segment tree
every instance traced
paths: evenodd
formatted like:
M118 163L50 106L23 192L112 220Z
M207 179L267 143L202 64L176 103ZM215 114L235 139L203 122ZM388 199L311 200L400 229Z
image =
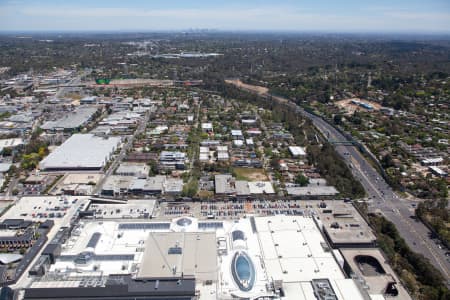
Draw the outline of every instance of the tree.
M342 115L338 114L336 114L335 116L334 114L333 120L334 124L338 125L342 125Z
M382 167L386 169L394 166L394 163L391 155L390 154L386 154L386 155L382 157L381 161Z
M189 197L193 197L197 194L198 186L198 182L196 179L192 179L190 182L186 183L183 187L182 196Z
M295 181L296 183L303 187L308 185L309 183L309 178L303 174L301 173L296 177Z
M151 160L148 162L149 168L150 166L149 170L149 174L147 175L151 176L155 176L154 175L158 174L158 166L156 162L157 161Z
M11 156L12 152L12 148L6 147L8 148L4 148L2 151L2 155L5 156Z

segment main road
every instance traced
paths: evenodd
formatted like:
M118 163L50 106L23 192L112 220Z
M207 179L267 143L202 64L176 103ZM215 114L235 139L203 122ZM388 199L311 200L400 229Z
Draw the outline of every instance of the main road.
M351 169L353 176L359 180L363 186L369 199L370 210L380 212L390 221L394 224L401 235L412 250L425 256L439 270L446 279L447 286L450 286L450 261L446 256L446 249L439 245L431 238L429 230L423 223L412 218L414 215L414 209L411 202L396 195L391 188L355 146L346 143L344 144L336 144L335 149ZM311 120L314 126L330 141L336 141L349 142L347 138L338 130L322 118L306 111L288 99L282 97L270 95L266 92L262 93L257 89L251 86L243 87L238 81L226 81L240 88L259 95L287 105L303 116Z

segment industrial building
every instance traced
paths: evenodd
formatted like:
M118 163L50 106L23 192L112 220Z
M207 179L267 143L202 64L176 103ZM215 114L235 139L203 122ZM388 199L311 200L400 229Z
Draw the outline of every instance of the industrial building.
M99 108L94 106L82 106L71 112L64 114L64 116L56 120L52 121L48 121L41 126L41 128L47 131L70 131L77 130L84 126L92 119L93 115L97 112Z
M47 171L59 171L82 170L99 170L103 168L111 157L114 152L119 146L121 142L121 138L117 137L109 137L105 138L96 136L91 134L74 134L61 145L47 156L39 165L40 169Z

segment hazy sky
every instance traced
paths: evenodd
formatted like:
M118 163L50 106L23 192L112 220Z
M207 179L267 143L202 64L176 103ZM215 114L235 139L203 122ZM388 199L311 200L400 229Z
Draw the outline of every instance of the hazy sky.
M429 33L450 33L450 0L328 0L197 0L77 0L73 1L53 0L0 0L0 30L149 30L179 30L204 28L224 30L280 30L346 32L406 32Z

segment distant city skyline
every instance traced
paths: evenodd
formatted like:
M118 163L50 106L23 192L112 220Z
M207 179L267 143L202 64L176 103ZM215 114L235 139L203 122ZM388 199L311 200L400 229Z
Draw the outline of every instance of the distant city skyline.
M450 0L401 0L393 1L381 0L377 1L345 0L340 1L308 0L256 0L242 1L232 0L226 1L208 0L191 1L179 0L150 0L130 0L126 1L112 0L106 1L102 0L92 1L82 0L69 2L60 0L0 0L0 31L127 31L138 30L143 31L186 30L192 28L204 28L220 30L248 30L350 32L411 33L450 33Z

